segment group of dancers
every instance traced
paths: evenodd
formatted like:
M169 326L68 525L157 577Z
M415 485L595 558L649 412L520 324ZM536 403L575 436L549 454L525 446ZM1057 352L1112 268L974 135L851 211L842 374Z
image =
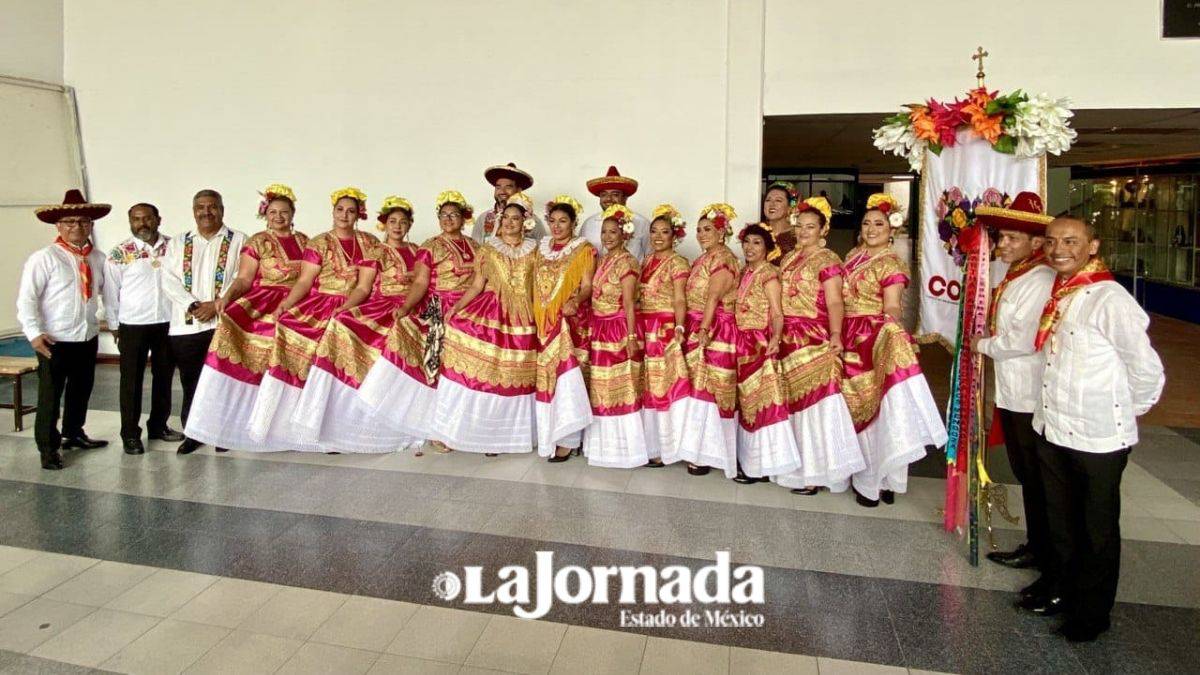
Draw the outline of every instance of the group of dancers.
M690 263L674 249L688 234L684 216L669 203L654 208L642 259L626 247L641 218L622 203L610 203L602 213L599 248L576 233L583 206L569 195L557 195L540 210L523 190L498 203L490 236L478 242L463 232L474 211L459 191L438 194L435 209L440 233L418 246L407 240L418 211L403 197L384 198L376 216L379 238L357 226L368 217L366 194L351 186L332 192L332 228L311 238L293 229L296 195L285 184L267 186L258 212L267 228L245 240L234 277L215 302L217 324L186 420L185 435L196 442L249 451L391 452L432 443L437 452L538 453L553 463L581 453L590 465L617 468L655 467L682 461L694 475L717 469L738 482L771 481L802 494L853 489L859 502L871 507L906 489L908 465L946 440L946 431L917 361L912 340L898 320L908 271L891 247L896 202L885 193L871 196L861 220L860 243L843 261L825 246L832 210L823 196L800 200L791 184L775 183L765 193L763 222L744 225L737 234L744 263L729 248L738 214L726 203L702 208L692 231L703 252ZM548 235L533 239L541 215Z

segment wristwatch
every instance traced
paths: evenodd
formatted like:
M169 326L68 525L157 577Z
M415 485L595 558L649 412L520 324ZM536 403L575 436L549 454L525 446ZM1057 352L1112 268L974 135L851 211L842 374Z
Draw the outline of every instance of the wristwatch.
M199 301L195 301L188 305L186 313L190 315L203 304Z

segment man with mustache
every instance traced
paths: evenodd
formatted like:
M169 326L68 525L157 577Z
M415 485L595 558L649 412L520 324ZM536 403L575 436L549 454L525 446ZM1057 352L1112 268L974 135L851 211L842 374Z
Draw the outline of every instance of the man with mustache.
M107 323L115 338L120 352L120 385L121 435L124 451L128 454L144 454L139 423L142 409L142 393L147 359L151 364L151 403L147 426L149 439L176 442L183 440L183 435L168 427L172 396L171 387L175 369L169 343L170 302L162 288L163 267L167 254L169 238L159 233L160 219L157 207L146 202L131 206L127 214L132 235L111 249L105 264L104 300Z
M1147 335L1149 318L1136 301L1113 277L1098 254L1100 241L1094 227L1074 218L1060 216L1047 225L1045 250L1049 266L1057 273L1049 298L1042 311L1033 347L1045 358L1042 388L1032 421L1044 485L1051 558L1047 571L1053 575L1051 586L1062 592L1057 600L1067 618L1057 631L1072 642L1089 642L1108 629L1118 583L1121 546L1119 525L1121 476L1138 436L1136 417L1146 413L1158 400L1164 385L1163 366Z
M162 279L163 289L172 304L169 332L171 350L178 368L183 392L181 419L185 428L193 398L217 321L216 300L221 297L222 289L236 278L240 254L246 240L245 234L226 227L223 221L224 208L221 195L216 190L204 189L195 194L192 205L196 229L174 238L169 243L164 275ZM202 445L198 441L185 437L176 452L189 455Z

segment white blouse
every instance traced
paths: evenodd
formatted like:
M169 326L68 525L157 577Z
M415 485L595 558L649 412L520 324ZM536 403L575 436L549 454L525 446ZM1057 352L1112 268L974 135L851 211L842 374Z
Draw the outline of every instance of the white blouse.
M977 350L995 361L995 402L997 407L1013 412L1032 413L1038 404L1045 358L1033 348L1041 313L1049 297L1055 276L1054 270L1045 265L1040 265L1010 282L1003 291L996 309L996 334L978 342Z
M25 263L18 292L17 307L18 320L27 339L32 340L42 334L46 334L56 341L81 342L89 340L98 334L97 312L103 288L104 256L94 248L87 258L91 268L91 297L85 302L82 294L78 259L56 244L34 252Z

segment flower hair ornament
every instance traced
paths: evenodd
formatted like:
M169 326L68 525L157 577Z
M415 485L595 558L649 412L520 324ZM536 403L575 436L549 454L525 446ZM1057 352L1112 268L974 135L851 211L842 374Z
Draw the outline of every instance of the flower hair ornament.
M889 224L892 229L896 229L902 226L905 220L903 212L900 209L899 204L892 196L885 193L874 193L868 199L866 205L866 211L877 210L883 213Z
M381 206L377 216L378 223L377 227L380 231L384 231L386 221L392 212L399 210L404 211L409 217L411 223L414 218L414 210L410 201L400 196L392 195L385 198Z
M261 200L258 206L257 214L257 218L265 220L268 207L271 201L278 199L285 199L289 201L293 204L293 209L296 201L296 197L291 187L283 184L276 183L269 185L260 192Z
M583 205L571 196L566 194L559 194L545 204L545 210L547 219L554 207L558 205L564 205L570 207L573 211L577 219L583 213Z
M601 221L613 220L618 223L620 229L626 237L633 234L636 226L634 220L634 213L622 204L611 204L604 212L602 216Z
M357 201L358 208L358 220L367 220L367 206L366 208L367 195L355 187L349 186L332 192L331 195L331 204L335 206L340 199L345 198L351 198Z
M799 214L808 211L820 213L824 218L824 226L830 226L832 217L832 210L831 206L826 198L818 196L809 198L804 200L797 205L795 215L798 223Z
M445 190L437 195L435 202L435 214L439 214L442 207L448 204L455 204L460 208L464 220L468 220L472 218L473 214L473 208L467 201L461 192L454 190Z
M505 206L514 205L519 207L523 210L525 217L523 221L523 230L528 233L535 228L537 223L533 215L533 204L531 198L523 192L517 192L510 196L505 202Z
M686 232L685 229L686 223L680 211L670 203L659 204L653 211L651 219L652 222L661 218L666 220L670 223L673 237L677 240L684 238Z
M736 211L729 204L723 203L713 203L702 209L700 213L700 219L705 219L710 221L716 229L722 232L723 236L728 237L731 232L731 224L737 217Z
M744 226L738 234L738 240L744 244L749 235L758 235L763 237L766 250L765 260L769 262L781 257L781 253L773 231L770 227L760 223L751 223Z

